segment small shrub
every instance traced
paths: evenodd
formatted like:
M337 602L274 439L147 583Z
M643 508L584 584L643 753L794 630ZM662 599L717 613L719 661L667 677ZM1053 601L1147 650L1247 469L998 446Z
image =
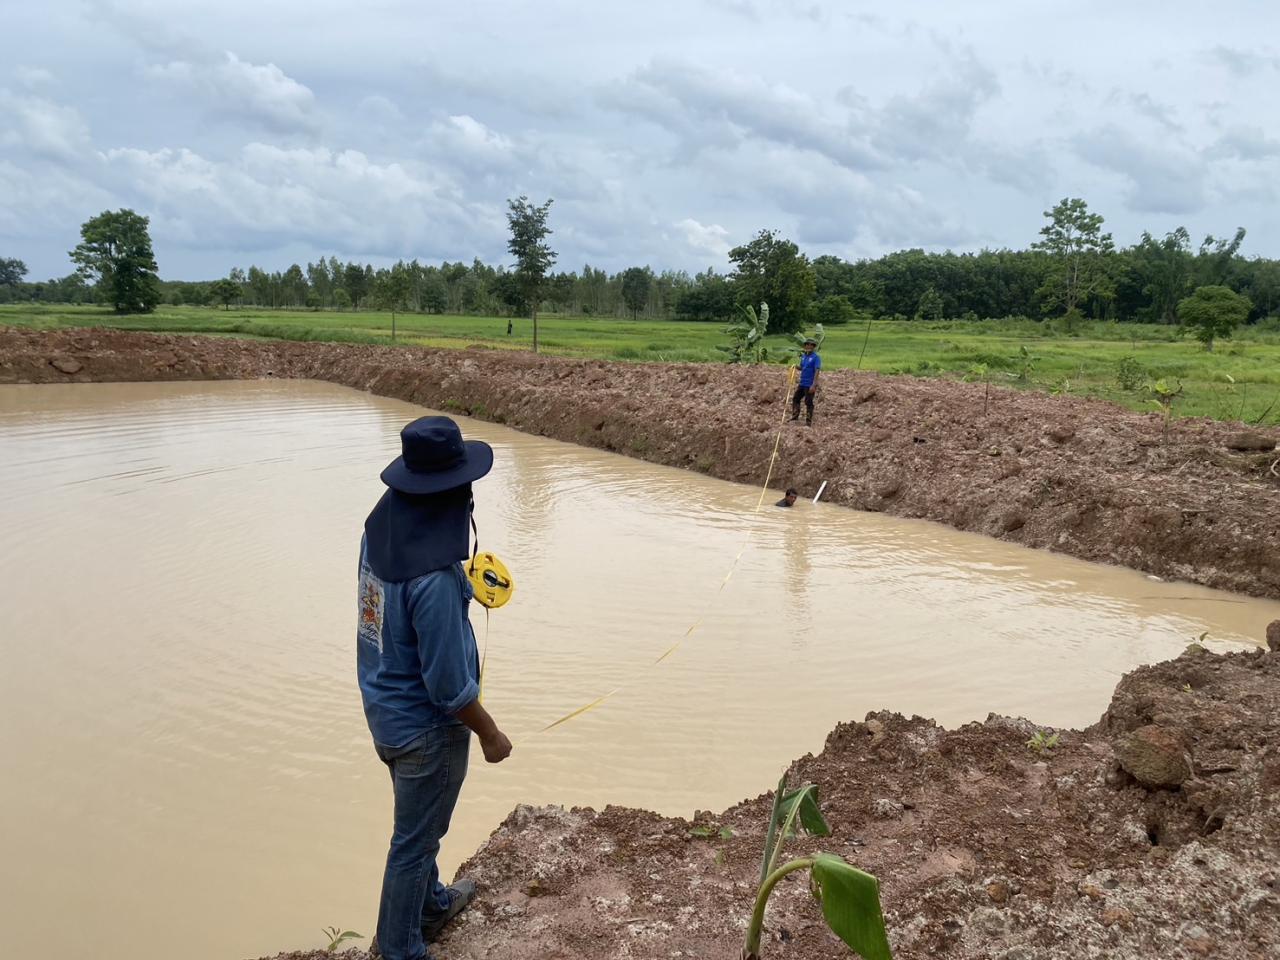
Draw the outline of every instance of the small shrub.
M1146 373L1140 363L1133 356L1129 355L1121 358L1118 362L1116 378L1120 387L1127 392L1131 392L1140 388L1146 380Z
M1059 745L1060 737L1059 733L1054 733L1050 736L1046 736L1046 732L1042 730L1037 730L1033 736L1027 741L1027 747L1035 752L1040 753L1051 751Z

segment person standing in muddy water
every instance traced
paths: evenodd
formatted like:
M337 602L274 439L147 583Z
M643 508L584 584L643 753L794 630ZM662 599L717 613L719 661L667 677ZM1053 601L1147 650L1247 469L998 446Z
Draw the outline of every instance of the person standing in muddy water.
M818 343L812 338L806 338L803 343L801 355L799 359L799 381L793 396L791 422L799 420L800 406L802 399L806 407L806 425L812 427L817 379L821 366L821 359L816 349Z
M384 875L373 949L387 960L422 960L429 957L426 945L473 899L476 884L463 878L447 888L440 882L436 858L466 774L471 733L478 736L486 762L501 763L513 747L479 701L479 657L467 607L474 594L460 562L469 556L469 533L473 506L471 484L490 472L493 450L482 441L464 441L456 423L447 417L422 417L401 431L402 454L380 474L388 488L366 520L360 550L357 641L357 673L366 717L377 754L390 772L394 801L393 828Z

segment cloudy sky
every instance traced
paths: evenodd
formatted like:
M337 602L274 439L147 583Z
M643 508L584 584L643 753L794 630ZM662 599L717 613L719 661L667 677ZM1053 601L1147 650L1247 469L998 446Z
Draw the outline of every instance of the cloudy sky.
M7 7L0 37L0 255L21 257L37 279L66 273L81 222L104 209L127 206L149 216L162 277L211 278L252 263L274 270L329 254L382 264L401 258L506 261L506 197L554 198L552 224L561 267L724 269L726 250L765 226L781 230L812 256L829 253L852 259L912 246L936 250L1028 245L1042 224L1042 212L1063 196L1084 196L1122 245L1186 224L1194 238L1248 228L1244 253L1280 257L1280 6L1271 1L905 0L875 3L792 0L683 0L679 2L332 0L46 0Z

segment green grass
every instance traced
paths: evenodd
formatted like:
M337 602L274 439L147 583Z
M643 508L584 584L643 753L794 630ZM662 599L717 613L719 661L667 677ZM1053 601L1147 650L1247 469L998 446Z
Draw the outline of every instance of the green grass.
M1280 423L1280 328L1273 323L1243 329L1210 352L1166 325L1089 323L1067 336L1048 323L1016 320L986 320L973 323L874 321L861 368L889 373L979 379L974 367L983 363L993 384L1107 399L1136 410L1156 412L1149 389L1123 390L1116 378L1121 358L1134 357L1146 378L1185 387L1175 406L1175 415ZM310 341L391 343L391 316L387 313L165 307L150 315L120 316L98 307L0 305L0 323L41 328L104 326L130 330L214 334ZM725 354L716 348L729 342L720 324L543 315L539 318L540 348L550 354L626 361L725 362ZM501 349L529 349L532 324L517 318L513 337L506 337L506 318L396 314L397 341L409 344L457 348L479 343ZM859 323L829 328L822 352L825 369L856 366L866 328ZM1024 365L1021 349L1032 359ZM770 338L782 347L786 338Z

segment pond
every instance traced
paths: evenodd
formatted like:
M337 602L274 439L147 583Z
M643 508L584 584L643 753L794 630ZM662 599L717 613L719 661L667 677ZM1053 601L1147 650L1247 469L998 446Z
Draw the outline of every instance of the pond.
M0 639L6 668L0 672L0 858L4 862L0 909L11 955L227 959L324 944L319 928L333 923L371 934L391 809L386 773L372 751L354 680L357 547L363 518L382 491L377 473L398 451L398 429L422 409L321 382L265 382L0 386ZM496 447L495 471L475 486L481 545L504 558L518 581L514 600L490 616L473 611L478 637L489 637L485 702L517 745L507 764L473 764L441 859L450 873L518 803L628 804L686 816L765 792L792 758L820 749L833 725L884 707L957 725L998 711L1061 727L1095 722L1124 670L1178 654L1194 637L1219 650L1257 641L1280 604L1171 583L936 526L808 503L754 513L760 490L460 419L464 432ZM540 727L615 687L620 690L598 708L541 735ZM653 661L697 624L692 634L660 665Z

